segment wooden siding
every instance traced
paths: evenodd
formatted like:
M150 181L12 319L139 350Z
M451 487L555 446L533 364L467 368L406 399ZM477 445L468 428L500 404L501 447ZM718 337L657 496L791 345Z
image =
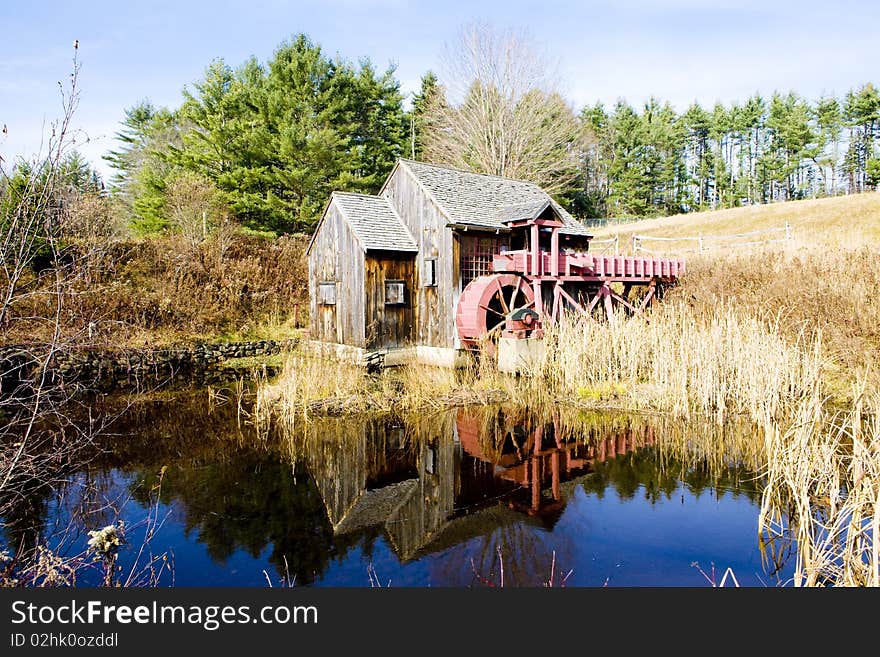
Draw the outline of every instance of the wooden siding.
M414 322L414 313L413 294L415 282L415 258L413 254L402 253L372 252L366 253L364 278L365 300L366 347L371 349L412 345ZM404 282L404 304L385 304L385 282L399 280Z
M457 334L455 328L455 310L460 292L460 282L458 274L458 256L454 247L453 231L446 227L447 219L408 170L405 164L400 164L385 185L384 193L414 237L419 247L414 269L413 310L414 329L412 339L415 344L439 347L457 347ZM436 286L424 287L420 281L424 258L436 258Z
M364 310L364 251L351 230L340 214L335 202L331 202L320 225L309 255L310 327L311 338L325 342L340 343L358 347L365 347ZM318 305L317 300L318 284L328 281L337 281L336 305Z

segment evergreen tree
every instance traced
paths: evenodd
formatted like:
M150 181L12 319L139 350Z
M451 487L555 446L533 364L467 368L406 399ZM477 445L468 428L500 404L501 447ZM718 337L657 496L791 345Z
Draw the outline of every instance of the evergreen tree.
M420 91L414 98L412 108L409 114L410 125L409 130L410 143L406 152L409 157L418 160L422 158L424 146L425 135L428 128L425 115L432 103L443 102L442 93L437 76L431 71L429 71L422 77Z
M405 122L399 86L391 68L379 76L367 59L357 69L342 60L332 61L303 34L281 44L265 67L252 58L236 71L218 59L207 68L204 78L185 92L185 101L180 111L182 125L186 126L181 147L170 150L173 163L212 181L225 197L225 202L241 221L252 228L282 232L312 230L332 190L376 192L396 159L401 155L405 138Z
M822 97L817 101L814 112L817 129L817 157L813 159L815 164L822 176L822 192L827 195L833 195L837 193L840 138L842 130L842 114L840 104L835 97Z
M844 161L844 170L848 174L850 192L864 192L868 186L867 172L869 160L874 157L875 141L880 135L880 94L874 84L868 83L855 92L849 91L844 102L844 115L849 131L849 146Z
M164 210L166 182L178 167L169 160L171 153L182 145L181 132L176 116L166 109L158 109L146 100L126 110L122 128L116 137L122 144L119 149L108 153L105 158L116 170L112 183L112 193L128 217L128 222L139 234L150 234L160 232L168 226Z
M609 191L608 165L613 151L613 144L610 138L609 116L601 102L583 109L580 116L585 135L584 143L585 147L581 159L581 169L576 186L570 193L570 207L576 215L592 218L606 217Z
M764 100L758 93L751 97L741 106L739 114L739 130L743 138L741 155L745 172L745 198L749 204L763 200L761 190L761 182L758 170L758 164L762 155L763 135L765 131L766 105Z
M867 161L866 166L866 179L867 185L871 187L876 191L880 191L880 158L874 157Z
M688 207L692 209L703 209L707 207L710 187L712 182L713 156L710 141L711 117L696 101L688 109L682 117L686 135L686 145L687 151L685 157L688 175L689 197Z
M370 62L365 60L361 65L355 80L355 92L351 98L353 105L353 124L348 147L355 157L353 174L359 188L366 192L375 192L380 188L397 159L403 155L409 126L402 108L403 97L400 92L399 84L390 68L378 76Z
M608 169L609 185L609 209L616 215L630 215L641 216L650 212L653 194L650 173L651 159L648 155L644 125L640 117L630 105L624 101L619 100L609 118L610 160Z
M733 108L729 111L720 103L716 103L711 114L710 129L710 137L714 145L713 162L713 189L710 197L711 207L732 207L734 203L734 191L732 181L732 168L730 164L730 158L733 126Z
M149 127L157 112L156 108L146 99L136 105L124 111L125 117L122 122L122 129L116 133L115 137L122 145L116 150L111 150L103 157L116 171L110 182L120 190L125 190L132 179L140 163L147 140L147 135Z

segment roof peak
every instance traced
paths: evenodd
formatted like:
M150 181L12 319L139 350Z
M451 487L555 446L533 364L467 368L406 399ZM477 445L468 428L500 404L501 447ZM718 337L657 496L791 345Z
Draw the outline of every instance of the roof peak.
M506 181L531 185L549 195L541 186L534 182L526 180L493 174L483 173L455 167L449 165L432 163L405 158L399 158L399 161L408 164L415 164L421 166L443 169L459 173Z
M334 190L330 194L340 195L355 196L368 198L373 199L380 199L384 198L379 195L369 194L359 192L355 192L338 190Z

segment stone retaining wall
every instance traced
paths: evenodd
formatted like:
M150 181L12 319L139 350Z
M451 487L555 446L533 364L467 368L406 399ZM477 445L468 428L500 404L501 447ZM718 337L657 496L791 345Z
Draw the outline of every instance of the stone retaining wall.
M49 370L53 378L59 377L64 380L77 381L103 389L162 382L175 378L202 380L223 378L226 360L236 358L255 357L276 354L293 347L297 340L263 341L184 345L160 349L108 349L76 348L58 353L50 363ZM14 365L29 362L28 346L23 345L0 347L0 375L6 374L3 387L7 388L29 375L24 369L16 370ZM14 377L9 376L10 371L16 372Z

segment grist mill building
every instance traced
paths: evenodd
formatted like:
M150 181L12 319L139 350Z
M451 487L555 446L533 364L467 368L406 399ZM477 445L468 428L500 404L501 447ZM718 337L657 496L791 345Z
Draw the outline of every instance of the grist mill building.
M550 252L549 229L539 230L538 225L553 225L553 249L587 251L590 236L587 230L536 184L402 159L398 161L377 195L333 192L308 247L310 303L310 340L319 348L361 361L380 354L386 364L416 360L437 364L454 365L462 345L456 326L456 310L462 290L475 278L492 273L493 258L500 253L526 249L537 239Z

